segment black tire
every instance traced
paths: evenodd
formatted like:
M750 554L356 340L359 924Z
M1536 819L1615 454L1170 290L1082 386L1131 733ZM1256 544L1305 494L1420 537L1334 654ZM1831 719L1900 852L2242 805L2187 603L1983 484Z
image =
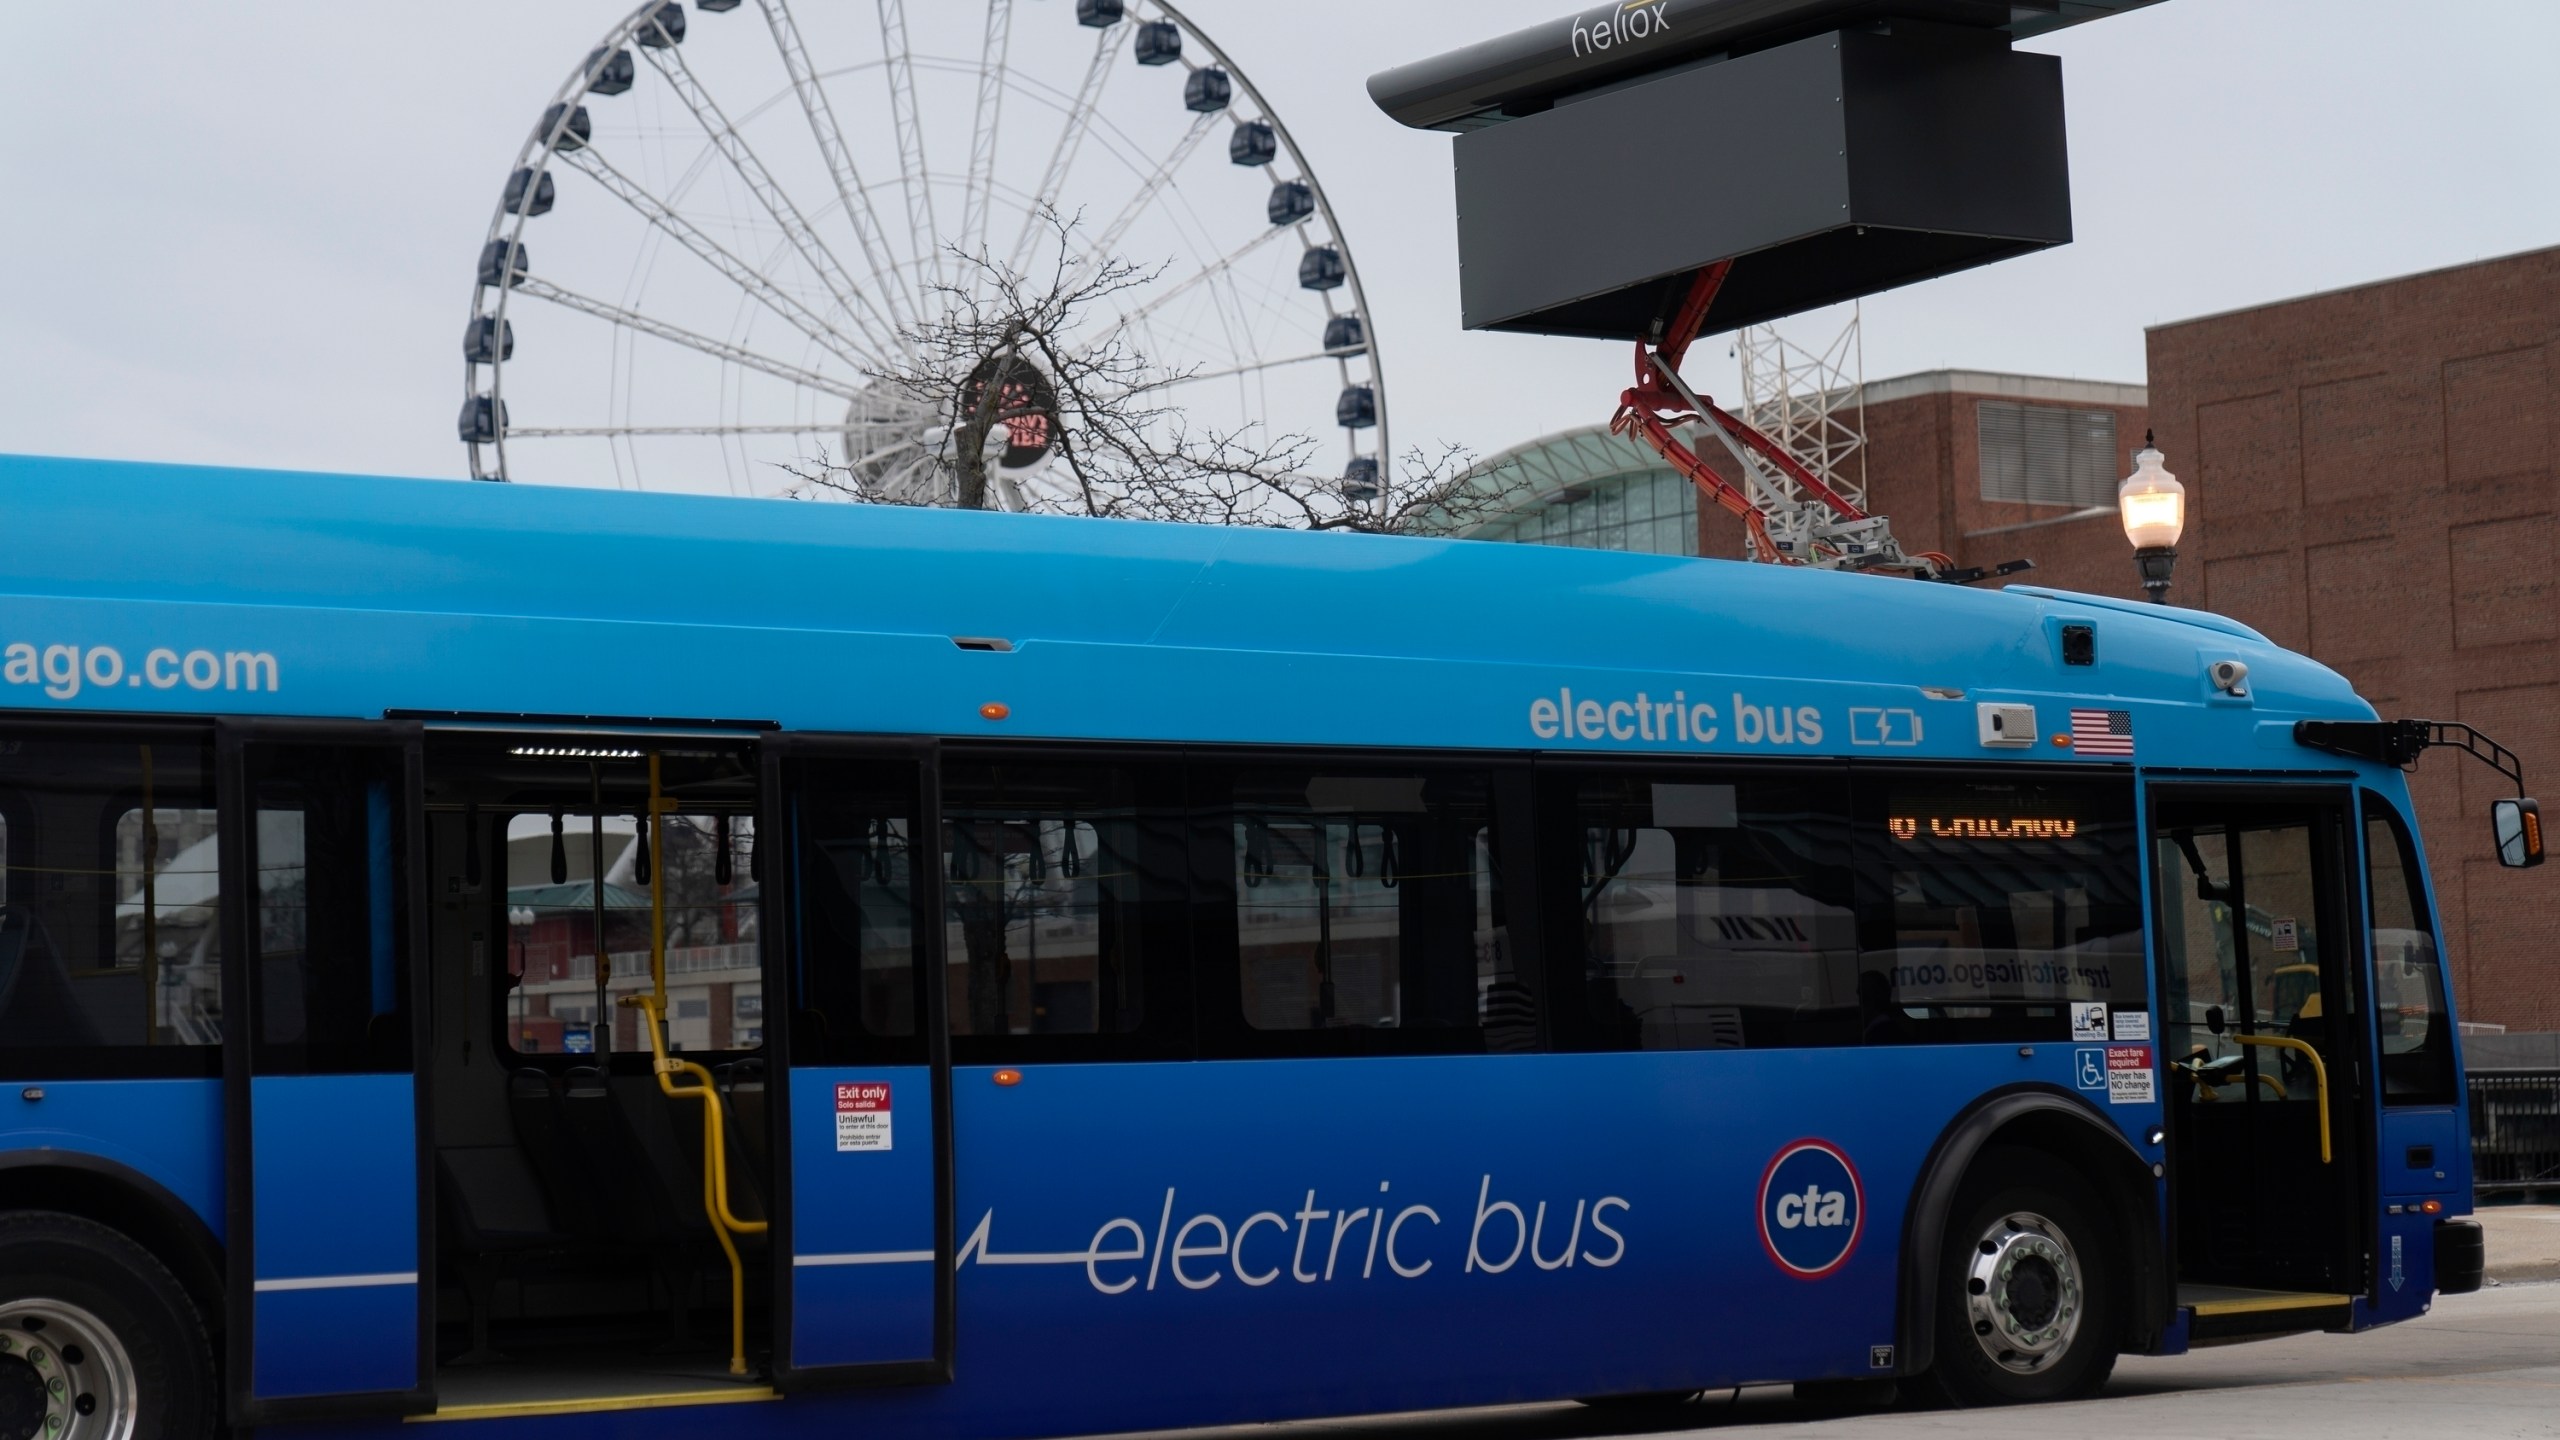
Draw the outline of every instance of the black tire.
M2095 1394L2112 1372L2123 1327L2124 1288L2102 1202L2079 1172L2040 1152L1999 1146L1979 1156L1958 1196L1940 1260L1933 1380L1948 1401L1965 1407L2076 1399Z
M131 1385L135 1419L134 1440L201 1440L216 1434L220 1410L213 1353L205 1320L176 1277L150 1252L116 1230L71 1215L45 1211L0 1212L0 1316L17 1315L15 1323L0 1319L0 1327L21 1349L4 1363L20 1363L28 1345L63 1333L63 1309L44 1325L45 1306L70 1307L94 1322L121 1353ZM95 1374L102 1357L80 1354ZM51 1357L57 1364L74 1358L66 1353ZM27 1379L14 1373L0 1383Z

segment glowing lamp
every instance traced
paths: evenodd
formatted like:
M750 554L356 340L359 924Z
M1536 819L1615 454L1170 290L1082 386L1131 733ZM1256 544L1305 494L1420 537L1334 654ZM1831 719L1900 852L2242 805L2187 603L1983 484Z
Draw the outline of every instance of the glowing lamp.
M2163 467L2163 452L2147 446L2135 456L2136 471L2119 485L2119 508L2128 540L2138 549L2175 547L2182 535L2185 517L2185 495L2183 485Z
M2135 548L2140 580L2150 600L2164 604L2176 558L2175 547L2182 535L2185 521L2185 490L2178 480L2162 466L2164 457L2147 430L2144 448L2135 455L2135 471L2119 485L2119 512L2128 540Z

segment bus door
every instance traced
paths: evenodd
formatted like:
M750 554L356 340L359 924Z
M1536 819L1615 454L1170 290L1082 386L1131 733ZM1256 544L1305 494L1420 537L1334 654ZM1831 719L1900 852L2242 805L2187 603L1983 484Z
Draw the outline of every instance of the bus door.
M775 1372L780 1386L940 1382L952 1375L954 1267L950 1069L943 985L938 774L934 747L781 735L767 740L763 758L764 812L785 843L763 872L768 1046L775 1088Z
M224 966L228 1240L227 1361L234 1424L432 1409L431 1246L420 1181L421 1089L415 1071L421 909L408 887L422 847L418 727L257 720L218 727L224 953L246 961Z
M2357 966L2362 947L2351 793L2340 787L2160 785L2151 793L2152 860L2161 997L2159 1011L2178 1275L2197 1307L2199 1338L2221 1317L2255 1329L2304 1329L2346 1321L2347 1297L2367 1290L2365 1227L2370 1201ZM2314 1302L2333 1314L2291 1313ZM2251 1292L2285 1292L2278 1301Z
M2376 1169L2382 1212L2376 1254L2375 1316L2386 1321L2422 1314L2439 1287L2476 1287L2477 1273L2446 1275L2437 1270L2437 1215L2472 1194L2472 1180L2456 1057L2457 1027L2444 982L2441 957L2415 832L2390 800L2370 789L2361 793L2379 1112Z

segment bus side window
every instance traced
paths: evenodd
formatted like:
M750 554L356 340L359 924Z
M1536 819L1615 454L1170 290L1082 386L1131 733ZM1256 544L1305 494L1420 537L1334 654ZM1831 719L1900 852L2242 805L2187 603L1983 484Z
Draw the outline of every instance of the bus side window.
M0 844L5 844L5 893L0 893L0 1073L31 1077L213 1075L222 1034L218 862L209 734L196 730L92 727L75 740L54 729L0 730Z
M2133 786L2129 778L1975 775L1962 778L1865 766L1856 772L1861 1004L1872 1020L1867 1037L1875 1041L1977 1042L2063 1040L2075 1035L2070 1005L2103 1002L2106 1011L2148 1010Z
M2365 791L2364 800L2374 992L2385 1103L2448 1105L2454 1101L2452 1068L2453 1022L2447 1006L2439 952L2423 902L2424 886L2407 829L2388 800Z
M982 1043L1000 1037L1129 1035L1150 1028L1149 978L1177 964L1187 886L1178 771L1168 766L1081 763L1044 757L991 759L946 757L942 777L942 853L947 1012L954 1037L979 1037L959 1052L979 1061L1099 1057L1090 1040L1045 1049L1046 1042Z
M294 746L252 756L257 894L253 934L258 996L255 1035L260 1071L267 1073L381 1073L408 1068L410 1044L403 761L397 751Z
M1418 1032L1411 1040L1378 1039L1365 1050L1536 1049L1538 1002L1519 974L1505 925L1488 778L1479 771L1452 769L1377 771L1330 765L1322 768L1257 768L1234 771L1213 814L1213 850L1223 850L1232 904L1236 994L1243 1024L1252 1032L1332 1032L1350 1046L1349 1032ZM1302 1053L1343 1053L1327 1044Z
M791 785L798 920L789 964L792 981L788 1015L793 1059L806 1065L919 1063L927 1053L919 1035L915 910L919 877L915 854L921 804L914 765L864 761L817 761L793 767Z
M604 932L613 988L625 993L648 978L653 889L663 883L669 990L667 1041L670 1050L689 1053L751 1051L762 1046L764 1025L756 818L734 812L666 813L646 846L643 816L606 814L602 829ZM599 839L594 817L564 806L556 840L548 810L522 810L498 817L505 840L500 849L509 914L502 1031L513 1054L594 1054L597 891L590 878ZM646 1047L635 1010L607 1009L607 1049L622 1052Z
M111 973L143 974L147 954L156 985L168 986L173 965L179 975L177 1004L158 1005L157 1032L178 1031L191 1043L218 1044L221 1012L218 907L220 853L216 810L210 805L171 805L155 802L123 809L115 817L112 847L117 903ZM149 1043L163 1043L158 1032Z
M1847 785L1839 770L1725 771L1661 766L1575 774L1569 780L1581 871L1570 901L1579 907L1585 1033L1605 1048L1656 1050L1757 1048L1856 1044L1889 1017L1862 1011L1848 855Z

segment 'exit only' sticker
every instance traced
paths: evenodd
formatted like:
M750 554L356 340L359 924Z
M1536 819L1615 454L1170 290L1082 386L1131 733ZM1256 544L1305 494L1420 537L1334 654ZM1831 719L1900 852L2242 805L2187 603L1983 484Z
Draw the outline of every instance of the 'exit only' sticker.
M891 1086L884 1081L835 1084L836 1151L840 1152L885 1151L892 1149Z

